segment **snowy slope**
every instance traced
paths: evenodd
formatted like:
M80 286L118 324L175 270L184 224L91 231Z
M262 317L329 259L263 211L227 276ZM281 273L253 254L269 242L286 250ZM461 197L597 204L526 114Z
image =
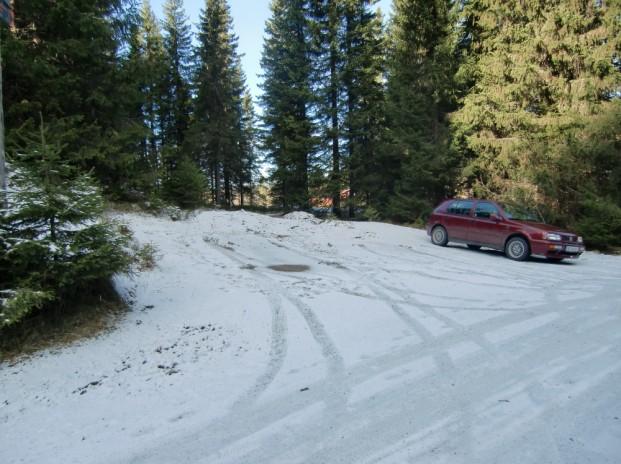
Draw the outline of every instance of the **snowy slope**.
M0 463L449 463L621 463L621 258L587 253L577 263L558 265L537 261L515 263L494 252L474 252L461 247L434 248L422 231L382 224L322 222L301 214L275 218L243 212L204 212L182 223L141 215L122 216L142 243L151 242L160 250L157 269L117 280L117 285L133 309L112 333L12 365L0 365ZM271 265L308 265L306 272L286 273L270 270Z

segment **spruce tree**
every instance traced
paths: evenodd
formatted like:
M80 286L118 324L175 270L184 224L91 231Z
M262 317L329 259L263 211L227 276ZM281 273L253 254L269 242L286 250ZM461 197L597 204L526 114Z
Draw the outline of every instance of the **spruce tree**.
M160 172L162 165L162 159L161 155L165 113L165 87L166 66L164 45L159 23L151 8L149 0L143 0L142 8L140 14L140 24L137 31L138 62L140 91L142 95L142 120L146 127L146 137L142 145L143 150L142 154L143 164L148 175L150 184L147 188L156 189L159 184Z
M127 82L121 70L124 34L132 8L131 0L100 0L91 2L67 0L49 2L16 0L14 4L16 29L12 31L3 30L2 44L3 48L4 98L8 143L15 141L18 128L28 124L31 128L37 125L39 112L43 113L48 122L54 123L64 147L62 156L73 165L85 170L93 169L110 192L116 190L124 181L124 169L130 164L136 136L135 125L126 102Z
M256 122L257 118L252 97L247 90L243 96L242 107L243 114L241 124L242 137L241 140L241 154L242 152L241 167L238 178L239 186L240 206L243 208L245 204L246 195L250 195L250 202L252 205L253 199L255 180L258 174L257 143L257 133Z
M312 0L311 7L310 28L312 32L313 47L312 52L312 84L316 99L317 126L321 132L321 151L325 153L326 163L330 168L328 192L332 200L333 211L336 216L341 216L340 203L341 191L343 187L342 173L341 140L342 108L343 90L342 79L343 57L341 47L343 28L343 4L341 0Z
M206 179L204 175L195 163L186 156L182 156L176 163L175 168L164 182L164 195L166 199L176 204L180 207L189 209L198 207L204 203L204 195L206 184Z
M196 56L198 63L194 84L196 91L194 122L190 130L188 145L191 153L202 169L209 174L213 203L230 207L233 201L235 176L241 164L241 138L242 98L245 87L245 78L242 71L240 58L237 51L237 38L233 31L233 23L226 0L206 0L205 8L201 14L198 37L199 41Z
M263 109L262 121L263 123L262 146L268 160L272 166L271 176L272 190L275 202L285 209L309 207L309 175L313 166L316 141L314 137L314 125L312 119L312 111L314 99L311 89L311 47L309 27L309 4L307 0L271 0L271 18L267 22L262 59L263 77L261 104Z
M507 201L519 201L542 209L549 218L568 223L581 222L585 215L595 212L584 203L611 203L611 208L619 207L618 187L611 190L619 166L607 154L602 159L582 142L588 134L599 133L598 141L589 146L609 147L615 145L613 131L594 131L594 127L604 121L614 121L620 107L615 103L621 84L619 58L621 39L619 20L621 9L619 2L551 1L547 2L486 0L466 3L463 13L464 34L467 38L466 59L459 76L471 84L454 119L456 134L467 162L463 174L467 185L476 195L497 197ZM600 153L610 153L608 148Z
M385 65L385 41L383 29L383 19L380 11L373 11L376 0L345 0L344 5L345 30L341 45L344 57L343 70L344 111L343 122L343 135L346 147L346 164L348 176L349 196L349 217L354 217L356 205L379 206L382 196L393 175L389 161L384 157L383 140L385 132L385 89L384 85Z
M164 44L166 63L166 90L162 124L163 139L164 144L175 147L181 147L188 127L191 113L190 104L190 91L192 38L189 24L183 8L183 0L166 0L164 7Z
M0 213L0 328L17 323L30 312L51 301L70 298L99 280L109 278L115 273L125 271L130 263L127 237L120 235L115 226L102 220L103 200L99 189L88 174L83 173L63 159L66 149L52 134L57 130L48 130L41 122L39 134L21 133L19 147L11 157L11 176L9 184L9 207Z
M388 125L389 129L386 148L388 157L386 165L393 175L384 186L385 192L391 194L390 205L390 216L402 220L414 220L420 218L437 202L451 191L457 161L452 151L447 115L453 108L452 91L455 68L454 41L452 32L454 25L451 15L451 0L396 0L389 33L388 88Z

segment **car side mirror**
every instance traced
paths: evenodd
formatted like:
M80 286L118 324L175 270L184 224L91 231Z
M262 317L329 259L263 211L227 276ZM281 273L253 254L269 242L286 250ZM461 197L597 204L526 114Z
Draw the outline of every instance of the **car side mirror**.
M490 214L490 219L496 222L500 222L502 220L500 216L494 213Z

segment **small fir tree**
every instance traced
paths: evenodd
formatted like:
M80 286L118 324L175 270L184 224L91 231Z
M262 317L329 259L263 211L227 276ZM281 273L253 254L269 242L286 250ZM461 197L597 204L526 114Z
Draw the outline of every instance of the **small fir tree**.
M166 198L182 208L190 209L198 207L204 204L204 196L206 184L206 178L195 163L186 157L182 157L177 164L171 175L166 181L164 185Z
M9 206L0 217L0 284L3 300L0 310L0 327L12 325L48 301L69 298L95 282L126 270L130 263L130 257L127 252L128 238L118 233L114 225L101 219L103 201L100 191L88 174L76 172L75 168L61 158L64 147L54 141L49 141L50 132L42 126L37 136L23 135L23 146L12 159L12 174L10 179Z

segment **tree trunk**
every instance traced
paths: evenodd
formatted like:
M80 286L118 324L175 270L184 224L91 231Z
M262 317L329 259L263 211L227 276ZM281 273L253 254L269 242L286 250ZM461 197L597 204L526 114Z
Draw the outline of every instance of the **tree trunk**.
M229 169L226 165L224 168L224 203L227 208L230 209L232 204L231 191L231 185Z
M330 63L330 100L331 122L331 130L330 134L332 149L332 200L333 212L337 217L341 217L341 203L340 199L341 187L341 166L339 140L339 110L338 106L339 94L338 57L338 36L339 16L336 1L332 0L329 5Z

